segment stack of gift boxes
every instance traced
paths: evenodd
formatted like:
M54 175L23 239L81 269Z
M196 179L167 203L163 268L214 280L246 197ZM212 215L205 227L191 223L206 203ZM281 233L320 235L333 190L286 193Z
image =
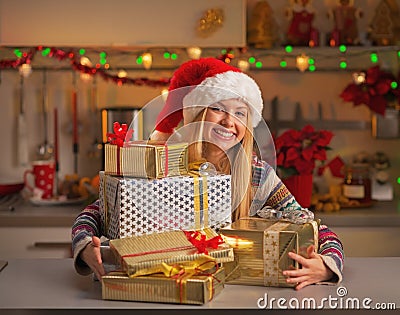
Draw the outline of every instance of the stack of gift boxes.
M233 260L233 250L215 231L231 223L231 175L216 174L207 176L188 165L188 143L174 143L151 141L126 141L122 143L105 143L105 170L100 172L99 200L103 234L110 239L110 247L120 268L119 272L111 272L102 278L103 299L163 302L193 304L201 304L208 301L223 289L225 273L221 264ZM161 267L177 270L171 273L163 272ZM189 238L188 231L196 231L197 235Z
M103 299L157 302L193 304L202 304L210 300L221 291L225 283L234 284L276 286L289 286L281 272L291 267L300 267L286 255L290 250L306 256L306 248L311 244L316 245L318 229L316 222L299 225L282 221L273 221L257 218L243 218L231 224L231 188L230 175L219 174L206 176L188 166L188 147L186 143L171 143L148 141L132 141L121 144L105 144L105 170L100 173L100 208L104 234L110 239L110 246L121 268L108 274L102 278Z

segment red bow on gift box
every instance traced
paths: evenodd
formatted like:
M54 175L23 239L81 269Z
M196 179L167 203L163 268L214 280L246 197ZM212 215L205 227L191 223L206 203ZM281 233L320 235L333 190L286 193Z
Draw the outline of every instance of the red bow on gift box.
M211 248L216 249L219 245L224 243L224 242L221 236L219 235L209 239L206 238L206 235L198 231L183 231L188 240L197 248L199 254L200 253L208 254L207 248Z
M130 140L132 136L133 132L133 129L128 129L128 128L127 124L122 124L121 126L119 122L114 122L113 127L113 129L114 133L107 133L107 138L110 143L119 146L117 147L121 147L124 145L125 139Z

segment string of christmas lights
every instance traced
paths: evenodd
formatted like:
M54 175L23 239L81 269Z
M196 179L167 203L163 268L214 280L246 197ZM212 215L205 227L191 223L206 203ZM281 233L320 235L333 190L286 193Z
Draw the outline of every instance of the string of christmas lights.
M152 70L154 57L157 53L162 55L164 60L168 61L170 66L162 70L172 70L188 59L199 59L205 51L198 47L168 49L162 48L155 48L151 50L139 50L135 51L110 49L108 53L102 50L92 48L84 49L70 48L66 49L53 47L38 46L25 48L9 48L17 58L12 58L0 60L0 69L18 69L23 76L29 76L32 71L32 64L38 54L62 62L66 61L69 68L80 73L83 80L90 80L93 76L98 75L103 79L121 85L129 84L138 86L165 87L169 85L170 78L151 79L146 77L134 78L128 77L126 70ZM369 55L371 65L379 62L378 53L395 53L400 64L400 47L387 46L373 47L349 47L342 45L335 47L327 47L320 49L287 45L281 48L271 49L252 49L251 51L247 48L229 48L216 51L211 49L207 49L208 57L214 57L238 67L243 71L260 70L283 71L290 70L314 72L317 68L317 64L329 59L338 61L336 68L321 67L317 70L325 71L351 70L348 62L352 58L358 59ZM118 67L113 68L108 61L109 56L118 56L128 60L134 56L136 65L132 66ZM98 55L98 62L93 65L88 56ZM277 66L266 66L266 61L270 63L274 62L278 59ZM51 69L51 66L45 66L44 69ZM53 69L60 70L59 66Z

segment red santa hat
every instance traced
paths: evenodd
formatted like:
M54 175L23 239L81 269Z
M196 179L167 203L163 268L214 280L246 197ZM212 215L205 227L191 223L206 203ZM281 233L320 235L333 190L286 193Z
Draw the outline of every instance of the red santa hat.
M254 128L260 121L262 116L263 102L260 89L254 80L237 68L223 62L215 58L200 58L202 59L188 61L180 66L175 72L172 78L167 99L164 107L158 116L155 130L171 134L184 116L185 123L193 121L200 111L206 107L217 102L228 99L237 98L244 102L248 105L252 115L252 124Z

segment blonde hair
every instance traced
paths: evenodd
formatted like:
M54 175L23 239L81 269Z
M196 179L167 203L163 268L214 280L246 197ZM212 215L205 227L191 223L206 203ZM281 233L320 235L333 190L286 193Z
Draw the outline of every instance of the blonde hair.
M251 115L249 110L247 121L246 129L244 137L241 142L237 144L226 153L225 158L221 159L217 168L222 173L231 175L232 192L231 193L233 210L232 215L232 221L235 221L240 218L248 216L250 207L252 200L252 192L251 188L252 174L252 170L253 138L253 131ZM188 151L189 163L196 161L206 160L205 155L207 143L203 141L202 136L203 128L207 110L207 107L198 114L194 120L201 123L194 126L195 141L190 144Z

